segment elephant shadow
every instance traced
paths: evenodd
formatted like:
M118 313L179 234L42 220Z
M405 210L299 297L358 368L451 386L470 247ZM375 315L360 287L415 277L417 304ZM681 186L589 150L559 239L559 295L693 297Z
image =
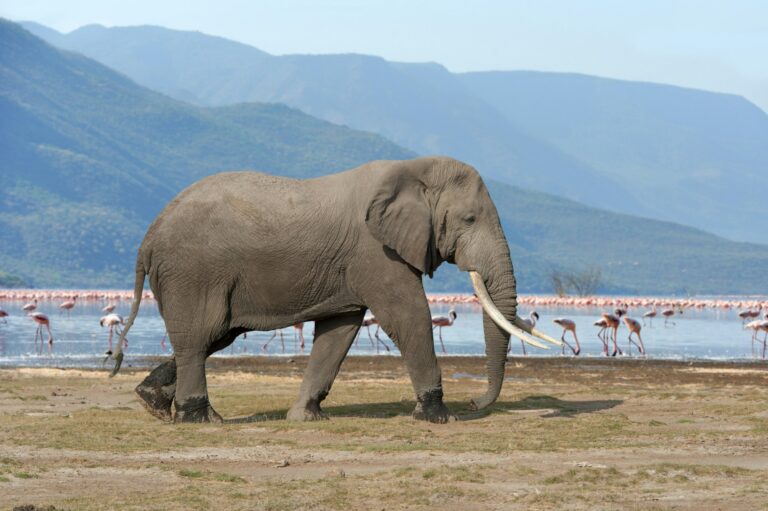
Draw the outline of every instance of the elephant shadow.
M524 415L534 415L542 418L573 417L577 415L611 409L624 402L620 400L597 400L575 401L562 400L548 395L532 395L516 401L498 401L485 410L471 410L467 401L445 403L457 416L459 421L467 421L480 419L495 414L509 413ZM410 416L415 406L415 401L405 400L399 401L329 406L323 409L329 418L345 417L350 418L392 418L398 416ZM284 420L288 409L283 409L259 413L250 416L228 419L225 423L246 423Z

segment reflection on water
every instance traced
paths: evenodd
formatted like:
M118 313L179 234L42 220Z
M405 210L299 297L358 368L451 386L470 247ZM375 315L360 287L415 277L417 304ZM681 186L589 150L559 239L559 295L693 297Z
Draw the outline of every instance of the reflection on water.
M108 330L99 326L99 318L104 314L100 309L106 304L78 303L69 317L59 313L57 302L40 302L38 310L49 316L55 340L52 355L37 355L34 346L35 323L21 312L21 302L3 302L2 307L10 314L5 325L0 320L0 366L26 365L93 366L101 363L107 348ZM744 330L735 310L711 309L689 309L674 318L675 324L665 328L663 318L657 317L652 325L642 328L642 336L650 357L665 359L751 359L751 331ZM539 307L539 328L558 339L563 331L551 321L559 316L575 320L583 357L601 357L601 344L596 335L598 329L592 325L603 310L594 308ZM449 355L484 355L481 309L475 305L456 305L457 318L453 326L443 328L443 339ZM134 356L169 354L160 346L165 329L154 302L144 301L138 317L129 334L129 345L126 351L127 363ZM233 345L214 356L293 355L299 350L294 328L283 328L283 351L279 337L275 338L264 352L261 347L272 337L272 332L253 332L237 339ZM352 348L351 354L374 354L376 350L365 328L361 328L360 336ZM547 351L527 346L528 354L534 356L560 356L560 349L556 347ZM313 323L308 323L303 327L307 354L312 346ZM628 331L623 322L618 333L620 347L626 350ZM114 312L127 317L131 304L122 301ZM433 314L447 314L451 306L433 304ZM380 335L382 341L392 348L392 353L398 353L392 342L382 331ZM521 355L520 342L512 339L512 355ZM628 315L639 318L645 310L630 310ZM522 307L519 314L526 318L530 310ZM438 353L440 349L435 329L435 339ZM379 353L387 354L380 343ZM372 326L369 333L374 334L376 327Z

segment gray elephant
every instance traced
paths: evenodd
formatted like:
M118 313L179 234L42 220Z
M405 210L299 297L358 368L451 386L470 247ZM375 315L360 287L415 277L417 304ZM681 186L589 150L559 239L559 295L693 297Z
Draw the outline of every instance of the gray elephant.
M345 172L307 180L288 179L255 172L233 172L210 176L188 187L169 203L150 227L138 251L134 297L131 313L117 348L114 375L121 365L123 341L138 312L145 279L147 275L174 349L174 359L158 367L136 388L142 403L152 415L177 422L222 421L209 403L205 370L206 357L230 345L238 335L251 330L269 331L308 321L316 321L315 337L299 396L287 415L288 420L314 420L324 417L320 405L327 394L369 308L402 353L417 398L414 418L443 423L454 418L444 403L440 369L435 355L429 308L422 283L422 274L431 275L444 260L469 273L483 308L489 386L485 395L471 401L478 410L496 401L502 386L510 334L543 348L529 333L557 345L561 343L537 331L517 316L516 283L508 246L494 205L477 170L451 158L433 157L404 161L375 161Z

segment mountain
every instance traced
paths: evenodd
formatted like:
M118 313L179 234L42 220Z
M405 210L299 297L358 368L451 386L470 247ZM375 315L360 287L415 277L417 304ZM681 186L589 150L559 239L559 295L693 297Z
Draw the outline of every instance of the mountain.
M281 105L245 104L229 107L205 108L192 106L148 90L90 59L51 47L14 24L0 20L0 238L0 269L34 286L130 286L136 249L147 227L162 206L186 184L210 173L227 169L255 168L293 177L310 177L348 168L376 158L411 158L413 154L378 136L332 125ZM731 242L691 228L599 210L563 198L487 180L512 249L520 291L550 291L547 276L551 269L577 270L595 265L604 269L604 291L644 293L757 293L768 289L768 246ZM427 287L433 291L468 289L466 276L458 273L453 265L444 265Z
M640 202L655 210L664 212L664 218L691 225L698 225L733 238L768 242L768 229L756 228L759 220L768 214L768 202L763 199L764 182L768 177L768 114L740 96L714 93L658 84L630 82L581 75L531 72L490 72L460 74L463 82L475 95L493 106L527 134L557 147L629 189Z
M412 153L376 135L336 126L281 105L248 104L217 108L197 108L143 88L121 75L83 56L57 50L11 22L0 21L0 206L0 268L36 286L128 286L136 249L150 221L179 190L197 179L217 171L250 168L270 171L288 176L307 177L355 166L372 159L413 157Z
M196 32L175 31L153 26L107 28L91 24L65 35L52 36L49 29L26 23L27 28L55 45L81 53L125 74L140 84L182 100L206 106L224 105L248 101L280 102L331 122L378 133L403 146L422 154L448 154L474 165L488 177L530 188L546 190L572 199L618 210L642 212L643 207L606 177L552 146L525 134L493 108L469 94L459 79L438 64L402 64L367 55L305 55L273 56L249 46Z
M475 165L487 177L513 185L552 193L596 207L687 224L733 239L768 243L768 229L755 228L759 219L768 216L768 201L760 200L761 180L768 167L768 115L741 97L663 85L615 80L569 74L524 72L451 73L438 64L401 64L366 55L299 55L273 56L252 47L205 34L145 26L108 28L92 24L64 35L36 24L27 24L29 29L56 45L78 51L128 75L142 85L199 105L222 105L245 101L281 102L332 122L376 132L421 154L449 154Z

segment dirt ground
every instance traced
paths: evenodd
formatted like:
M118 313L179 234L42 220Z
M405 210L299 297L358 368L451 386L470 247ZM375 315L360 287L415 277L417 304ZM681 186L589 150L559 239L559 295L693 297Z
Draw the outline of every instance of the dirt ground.
M502 397L488 412L469 412L468 399L485 391L483 358L441 358L447 402L461 420L444 426L412 421L413 394L399 357L350 357L324 406L332 420L310 423L288 423L281 419L297 393L306 359L214 359L209 366L209 385L213 406L230 421L223 425L176 425L162 423L145 412L131 390L146 374L146 370L129 370L110 381L102 370L0 369L0 510L25 505L63 509L175 509L353 510L442 509L466 511L484 509L725 509L729 511L768 509L768 364L680 363L641 360L569 359L510 359Z

